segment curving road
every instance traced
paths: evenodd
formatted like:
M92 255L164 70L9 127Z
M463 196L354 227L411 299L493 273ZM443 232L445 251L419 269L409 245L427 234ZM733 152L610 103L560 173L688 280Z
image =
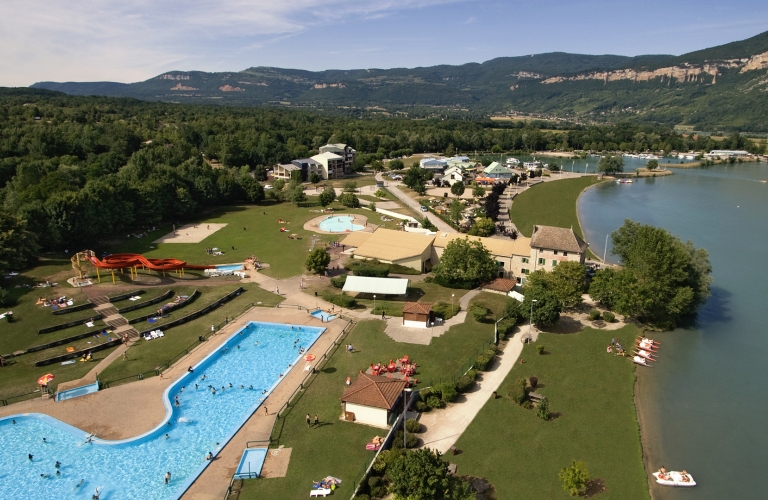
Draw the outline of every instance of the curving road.
M376 173L376 180L379 181L386 182L387 187L392 186L393 187L387 190L394 195L398 200L416 212L416 213L423 214L437 227L439 231L449 233L455 233L458 232L431 212L420 212L420 205L417 201L410 197L399 189L395 188L393 186L399 186L404 184L398 181L387 181L384 177L383 172Z

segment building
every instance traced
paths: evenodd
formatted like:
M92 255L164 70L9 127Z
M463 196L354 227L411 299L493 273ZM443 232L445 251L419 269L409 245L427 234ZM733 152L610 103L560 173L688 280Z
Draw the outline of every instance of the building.
M341 398L345 420L352 421L383 428L389 427L390 420L396 413L396 409L407 384L404 380L360 373L356 379L347 387Z
M404 327L419 328L428 328L434 321L434 312L431 311L432 303L405 302L406 303L403 309L403 320L402 324Z
M508 168L501 165L497 162L493 162L483 170L483 176L487 178L497 179L504 180L510 180L513 174L512 171Z
M534 271L541 269L551 271L558 263L566 261L574 261L584 265L588 244L571 229L535 225L530 243L531 251L531 263Z
M427 170L437 171L442 172L446 167L448 163L448 160L443 158L425 157L420 160L420 167Z
M324 152L310 158L319 165L318 173L322 179L329 179L342 178L345 176L344 165L344 158L336 153L328 152Z
M359 259L376 259L384 263L397 264L423 272L428 272L432 267L431 261L433 236L424 234L378 228L374 233L354 232L341 241L343 245L355 248L352 258Z
M503 278L499 278L489 283L485 283L480 287L482 291L486 291L499 294L506 295L513 291L517 284L516 280L512 280Z
M459 233L444 233L438 232L434 237L431 259L432 265L437 265L448 244L455 239L464 238L482 243L497 263L498 269L497 277L512 280L519 284L524 283L525 277L530 271L530 239L520 236L514 240L510 239L478 237Z
M379 296L390 295L406 295L408 286L411 284L409 279L356 276L351 275L346 278L343 288L343 292L352 293L356 293L379 294Z
M274 167L274 177L283 179L290 180L292 171L301 170L301 178L302 182L307 182L309 179L312 173L316 173L322 178L328 179L324 176L323 169L323 165L317 161L311 158L306 158L302 159L294 160L287 164L279 164Z
M750 155L749 151L741 150L713 150L704 156L711 158L715 158L726 159L730 157L745 157Z
M344 165L343 168L344 175L351 173L353 169L353 165L356 158L356 150L350 146L339 143L337 144L327 144L319 148L319 153L333 153L342 157Z
M454 166L450 166L443 174L440 179L443 183L447 183L452 186L456 183L464 180L463 170L461 168Z

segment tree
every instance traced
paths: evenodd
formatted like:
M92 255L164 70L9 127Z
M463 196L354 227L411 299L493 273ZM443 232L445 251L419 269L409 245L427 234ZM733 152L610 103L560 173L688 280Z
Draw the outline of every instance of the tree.
M383 189L380 188L379 190L378 188L374 194L375 197L380 198L387 198L387 191Z
M387 475L391 482L390 491L396 500L472 500L476 497L466 481L448 473L448 463L442 460L441 453L425 448L409 451L402 455L387 467Z
M345 181L343 191L347 193L352 193L356 192L357 188L357 182L349 180L351 181Z
M616 299L612 294L616 286L613 282L616 277L616 271L612 268L605 268L597 271L590 283L589 290L589 294L592 300L602 306L608 309L613 309L615 305Z
M312 172L310 175L309 179L310 181L313 185L317 185L322 179L316 172Z
M486 192L484 188L478 184L474 184L472 191L472 193L473 197L480 198L484 196L485 196Z
M453 143L449 143L445 150L445 156L449 158L453 157L455 154L455 148Z
M431 222L429 218L425 216L422 221L421 223L423 228L424 228L430 231L437 231L437 227Z
M458 224L461 219L462 214L463 210L463 206L458 199L453 199L449 207L449 211L451 220Z
M388 167L392 170L400 170L404 168L404 164L402 160L398 159L393 159L395 160L391 160L388 164Z
M513 324L518 323L522 319L523 315L521 308L521 304L518 300L510 298L506 302L503 314L507 321L509 321Z
M425 195L427 190L426 187L422 181L421 183L417 184L412 188L415 192L421 196Z
M524 300L522 306L523 314L531 317L533 323L539 325L545 325L552 324L559 320L560 314L562 310L562 306L556 295L542 286L533 285L530 280L531 276L537 273L532 273L529 278L524 287ZM536 299L535 303L531 302Z
M359 208L360 204L358 197L352 193L343 193L338 199L341 204L347 207L352 208Z
M290 178L291 182L297 182L301 183L303 179L302 178L302 171L300 170L293 170L292 172L291 170Z
M482 217L477 219L468 232L468 234L476 236L485 237L491 236L495 231L495 223L490 219L486 217Z
M500 203L499 194L494 191L492 191L485 199L484 207L486 215L489 218L493 221L497 221L500 213Z
M584 462L576 461L574 460L571 466L562 469L558 475L564 490L569 492L572 496L576 496L582 494L590 480L590 475L586 465Z
M325 207L329 205L336 199L336 195L335 190L332 186L327 186L319 196L319 201L321 206Z
M330 262L331 258L327 251L323 248L318 247L310 252L305 263L305 268L310 272L318 274L323 273L327 268Z
M463 182L462 181L458 181L451 186L451 193L457 197L461 197L461 196L465 191L465 186Z
M534 287L542 287L553 293L558 299L564 308L570 308L574 307L582 302L582 295L585 291L586 281L586 269L579 262L567 261L559 263L550 273L543 270L536 271L529 276L527 282Z
M654 159L650 160L646 163L646 168L649 170L654 170L658 168L659 164L658 160Z
M496 154L498 154L502 152L502 149L500 145L498 144L494 144L491 149L491 153Z
M296 186L293 186L288 196L289 196L290 201L297 204L306 201L307 197L304 192L304 188L301 184Z
M615 272L609 289L614 299L616 311L626 316L632 316L661 328L673 328L684 318L694 313L710 294L711 273L712 269L706 250L696 249L690 241L685 243L663 229L625 220L624 224L611 235L613 244L612 253L619 256L624 266L621 270Z
M0 272L4 276L11 271L19 271L27 267L36 261L36 256L39 249L36 235L27 229L27 222L18 215L2 210L0 214Z
M618 172L623 172L624 161L622 156L618 155L605 155L599 160L597 168L598 172L602 172L608 175L612 175Z
M412 190L416 185L424 183L424 169L421 169L417 162L409 168L405 173L403 180L404 184Z
M266 181L268 177L267 174L267 170L263 165L259 165L255 167L254 172L254 177L256 181L262 182Z
M497 264L486 247L482 245L479 241L471 240L465 237L455 239L448 243L438 265L434 269L436 283L451 288L474 288L481 283L490 281L496 277L498 270Z

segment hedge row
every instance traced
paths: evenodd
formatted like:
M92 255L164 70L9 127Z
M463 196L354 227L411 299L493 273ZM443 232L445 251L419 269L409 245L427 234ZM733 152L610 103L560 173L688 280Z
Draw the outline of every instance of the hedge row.
M108 297L108 302L113 303L127 299L134 296L138 296L147 292L142 289L138 290L119 295L112 297Z
M174 294L173 290L169 290L160 296L153 299L148 300L144 302L137 303L123 308L118 309L118 313L122 314L123 313L143 308L163 301L169 298Z
M193 302L200 294L199 290L195 290L189 297L186 301L176 304L168 308L163 312L167 313L179 309ZM128 323L133 324L141 322L146 320L156 315L156 311L152 313L144 316L131 319Z
M95 303L88 302L75 306L71 306L69 307L56 309L51 311L53 315L61 315L93 308L95 307Z
M85 356L89 352L96 352L107 349L120 344L122 342L119 338L114 340L78 351L40 361L34 364L38 367L44 366L60 362Z
M232 299L244 292L244 288L240 287L237 289L211 304L186 316L162 325L158 327L154 327L139 333L142 337L148 333L159 328L166 330L186 323L202 316Z

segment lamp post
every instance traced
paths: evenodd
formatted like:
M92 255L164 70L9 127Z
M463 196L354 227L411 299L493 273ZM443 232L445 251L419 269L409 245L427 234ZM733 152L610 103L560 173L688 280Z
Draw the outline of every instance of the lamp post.
M408 397L408 393L413 391L409 388L404 388L404 400L403 409L404 407L403 416L403 440L404 438L403 444L403 448L406 449L406 431L407 433L406 424L406 420Z
M498 332L498 323L506 318L506 316L504 316L495 322L494 341L497 346L499 341Z
M537 302L537 299L532 299L531 304L529 320L529 336L531 335L532 329L532 316L533 304Z
M454 298L455 294L452 293L451 298L452 296L452 315L456 314L455 313L454 308Z
M374 301L373 313L374 315L376 314L376 310L375 305L376 296L374 293L373 297Z

